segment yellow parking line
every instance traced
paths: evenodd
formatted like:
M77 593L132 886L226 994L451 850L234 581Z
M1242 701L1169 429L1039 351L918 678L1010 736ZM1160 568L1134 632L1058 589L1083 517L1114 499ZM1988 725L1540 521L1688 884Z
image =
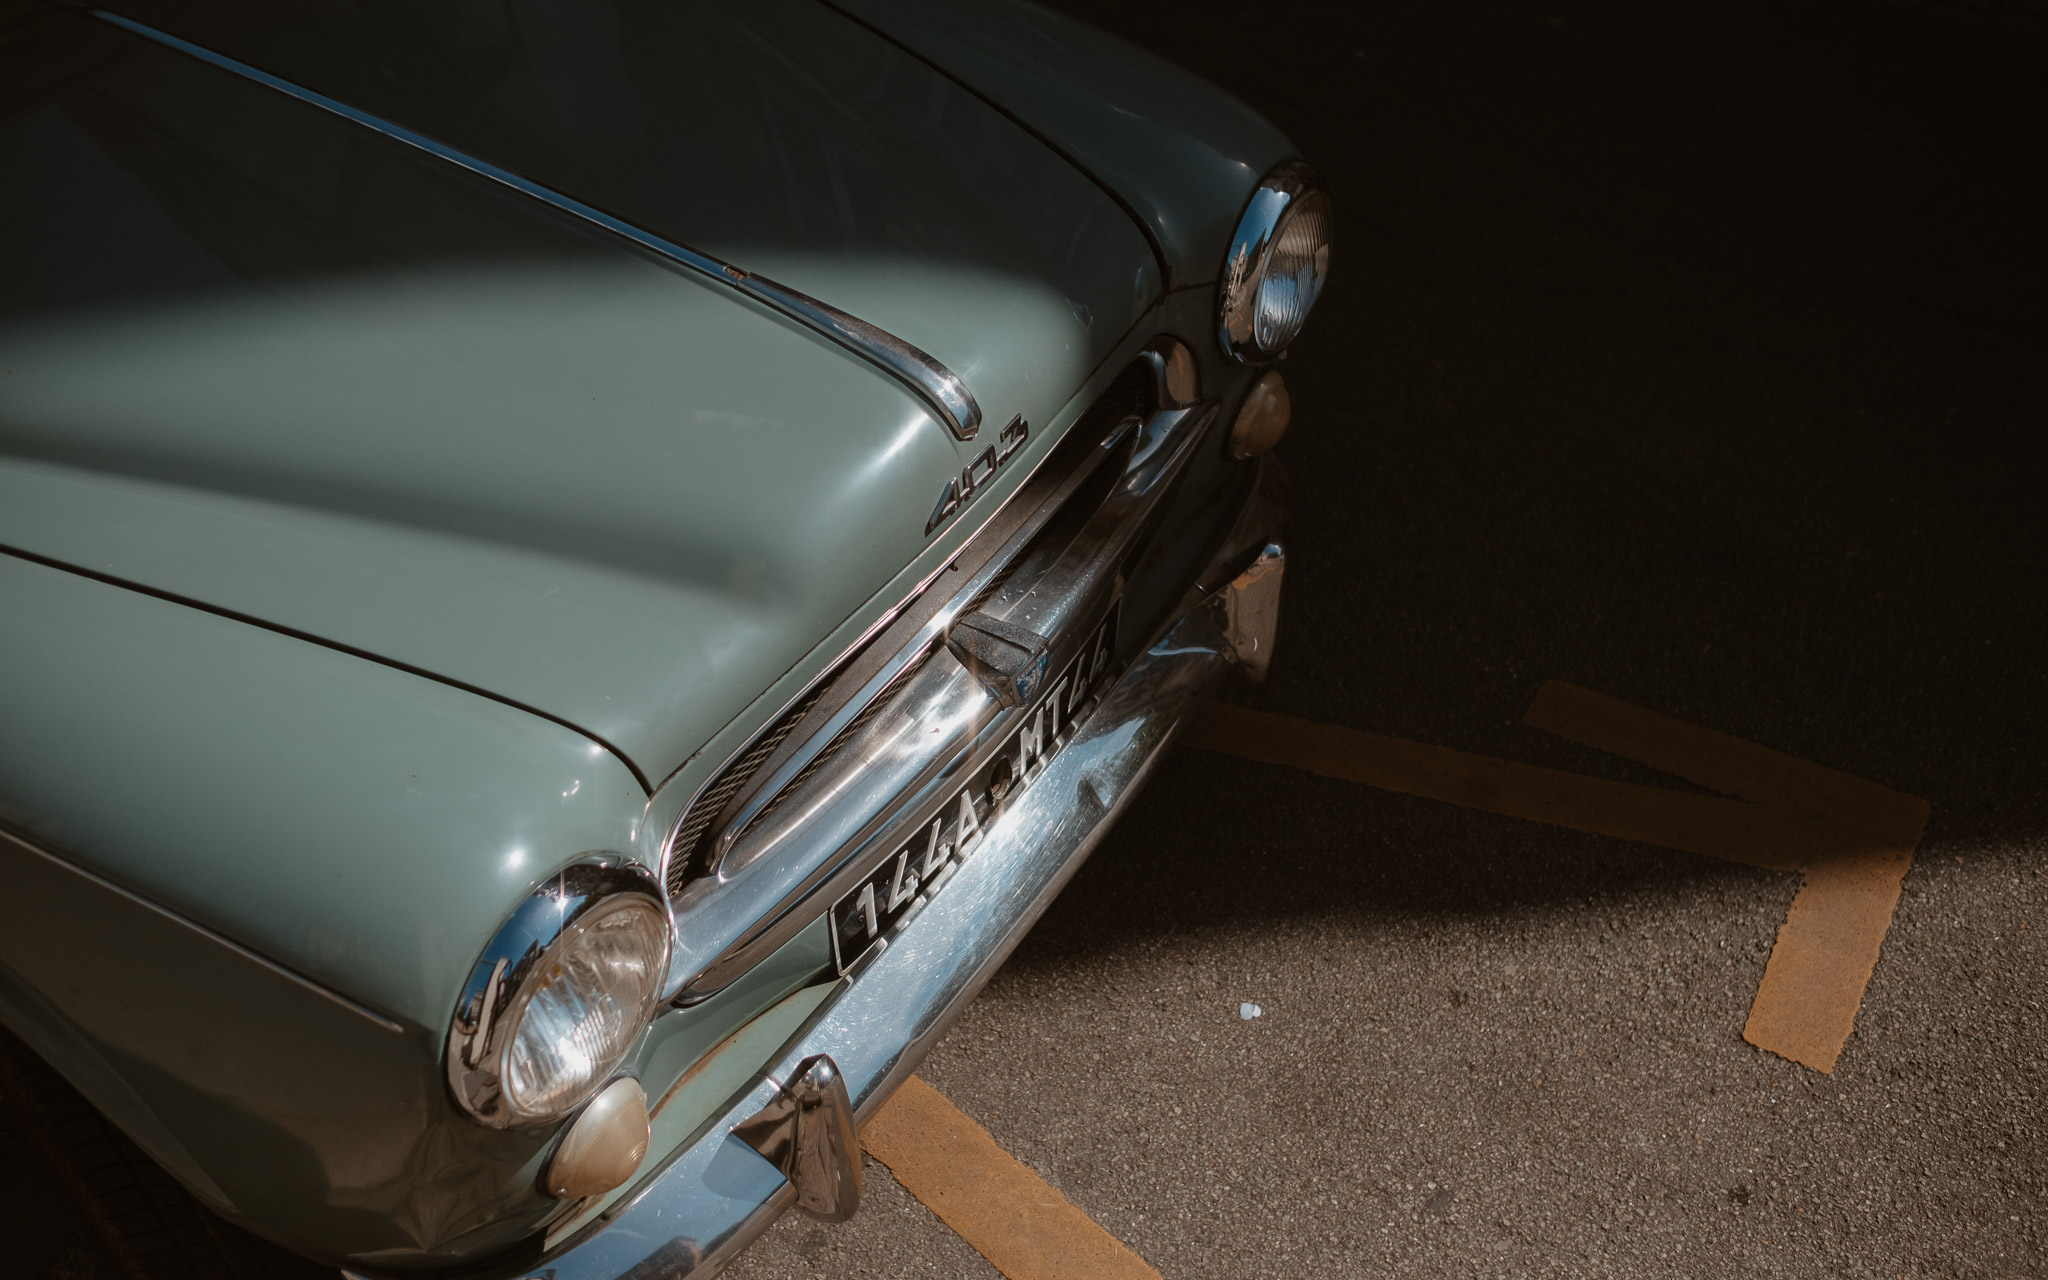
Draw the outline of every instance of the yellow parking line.
M1720 732L1696 726L1567 682L1549 681L1539 691L1524 719L1531 726L1650 766L1720 792L1786 812L1801 813L1876 836L1888 844L1903 838L1911 849L1929 815L1928 801Z
M1743 1034L1750 1043L1821 1072L1831 1071L1850 1032L1929 810L1927 801L1572 685L1551 681L1541 689L1526 718L1533 725L1739 798L1725 799L1612 781L1215 703L1185 735L1187 744L1524 819L1806 874L1774 946Z
M922 1080L913 1075L861 1129L862 1144L908 1190L1010 1280L1161 1280L1157 1271L993 1141L988 1133Z
M1927 801L1726 735L1678 721L1575 685L1549 681L1539 692L1526 717L1529 724L1763 805L1814 816L1868 836L1865 847L1808 860L1802 885L1779 932L1743 1033L1748 1042L1822 1072L1831 1072L1851 1031L1908 869L1931 810Z
M1831 1073L1851 1032L1911 861L1911 847L1900 850L1877 850L1858 858L1829 860L1810 866L1777 937L1742 1035L1749 1043L1824 1073Z
M1815 856L1852 850L1859 842L1831 825L1738 801L1597 778L1222 704L1212 704L1182 738L1187 744L1494 813L1781 870L1794 870Z

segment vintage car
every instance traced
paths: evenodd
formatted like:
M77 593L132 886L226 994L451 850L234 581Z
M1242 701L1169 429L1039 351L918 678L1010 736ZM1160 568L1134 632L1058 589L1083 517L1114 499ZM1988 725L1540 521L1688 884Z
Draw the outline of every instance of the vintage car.
M1184 723L1233 670L1262 676L1274 644L1287 514L1282 474L1267 455L1290 415L1279 367L1327 275L1332 205L1283 135L1229 96L1116 40L1016 0L591 1L107 0L104 8L0 3L0 566L0 1078L127 1268L139 1274L347 1273L581 1280L709 1274L789 1206L839 1221L859 1203L857 1125L907 1077L1072 874Z

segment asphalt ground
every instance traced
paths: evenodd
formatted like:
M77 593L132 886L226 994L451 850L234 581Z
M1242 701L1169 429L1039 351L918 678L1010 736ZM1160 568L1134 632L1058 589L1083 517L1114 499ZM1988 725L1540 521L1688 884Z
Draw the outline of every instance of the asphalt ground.
M1106 4L1066 7L1228 87L1286 128L1336 192L1340 232L1332 288L1286 365L1297 423L1282 449L1301 499L1273 681L1230 702L1302 720L1685 793L1699 788L1523 723L1543 683L1562 679L1928 799L1933 806L1850 1037L1826 1075L1753 1047L1741 1033L1801 878L1183 746L920 1073L1018 1162L1165 1276L2024 1276L2048 1274L2047 754L2048 378L2048 49L2038 4L1899 6L1869 3L1539 7ZM841 1227L786 1217L729 1274L739 1278L998 1275L984 1258L872 1159L861 1214ZM108 1274L78 1220L15 1160L0 1161L18 1253L43 1280Z
M1182 746L921 1073L1018 1160L1166 1276L2028 1276L2048 1274L2048 790L2048 505L2042 436L2048 429L2048 18L2024 5L1250 6L1149 3L1062 5L1229 88L1286 128L1335 190L1340 230L1332 287L1286 365L1297 422L1282 451L1301 493L1272 683L1226 695L1245 707L1604 778L1699 789L1522 723L1545 680L1567 680L1927 799L1933 807L1851 1035L1828 1075L1757 1049L1741 1033L1800 877L1511 818ZM872 1160L868 1208L844 1227L786 1218L730 1273L740 1278L998 1275Z

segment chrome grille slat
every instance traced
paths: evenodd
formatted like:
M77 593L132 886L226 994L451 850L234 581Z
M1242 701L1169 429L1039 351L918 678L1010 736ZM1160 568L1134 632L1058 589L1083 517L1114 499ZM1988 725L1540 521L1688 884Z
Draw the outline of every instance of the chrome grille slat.
M829 743L749 819L737 836L744 837L775 811L783 798L799 790L808 779L832 760L839 750L872 722L889 704L895 694L919 668L924 657L929 657L929 650L904 665L881 691L868 701L856 716L835 734Z
M827 687L822 683L795 708L789 712L720 774L712 784L701 790L684 815L669 843L666 891L673 898L699 869L697 855L702 839L715 818L816 705Z

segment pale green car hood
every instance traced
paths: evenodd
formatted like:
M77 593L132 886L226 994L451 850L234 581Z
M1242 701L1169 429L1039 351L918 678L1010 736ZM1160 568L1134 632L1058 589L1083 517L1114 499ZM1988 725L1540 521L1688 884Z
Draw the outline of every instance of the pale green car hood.
M1014 415L1047 424L1159 294L1155 253L1116 200L1026 132L928 66L824 7L777 2L734 13L702 6L622 7L614 46L508 72L504 119L549 86L573 100L529 155L495 117L475 129L534 176L585 182L574 195L845 309L927 350L966 380L985 414L981 440L961 446L905 387L835 345L723 288L590 236L518 197L202 63L121 34L87 106L63 96L12 122L0 140L0 171L63 176L8 202L0 247L0 369L0 545L357 650L529 707L607 742L649 781L666 775L916 558L942 485ZM304 244L278 249L246 208L251 183L316 207L311 236L335 232L341 264L306 268ZM352 186L330 197L292 186L291 157L349 147ZM439 216L455 230L409 258L346 253L401 220L407 245ZM234 55L318 75L252 36ZM241 185L189 176L191 147ZM519 238L574 246L500 251ZM203 12L180 32L207 41Z

